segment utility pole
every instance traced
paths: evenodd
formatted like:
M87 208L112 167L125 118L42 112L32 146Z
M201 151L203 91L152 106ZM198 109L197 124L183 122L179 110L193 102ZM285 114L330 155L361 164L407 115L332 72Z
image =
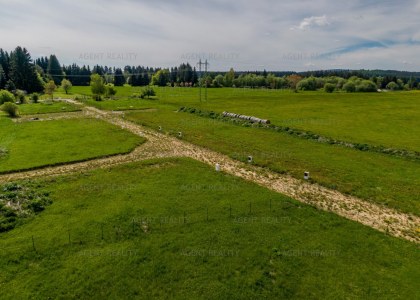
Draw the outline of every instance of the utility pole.
M201 77L201 67L202 65L201 58L198 63L199 71L198 81L199 83L199 98L200 102L202 101L201 96L202 95L201 90L201 83L202 85L201 79L202 75Z
M208 63L206 58L205 65L205 78L207 77ZM205 102L207 102L207 82L205 82Z
M201 79L203 78L202 73L202 66L203 64L205 66L204 70L204 78L206 78L208 69L208 64L209 66L207 59L206 60L204 63L201 60L201 58L197 64L199 68L199 95L200 103L202 100L202 81ZM207 85L205 82L205 101L207 101Z

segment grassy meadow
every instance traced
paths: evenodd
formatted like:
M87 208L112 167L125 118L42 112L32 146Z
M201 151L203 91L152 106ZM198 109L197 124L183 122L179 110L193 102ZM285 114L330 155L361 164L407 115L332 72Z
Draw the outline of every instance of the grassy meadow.
M231 299L269 298L306 299L414 299L420 297L417 285L420 270L418 247L412 243L391 237L362 225L300 203L256 185L222 173L216 173L211 167L186 159L167 159L120 165L111 169L97 170L78 175L66 176L35 181L39 192L48 192L53 202L45 211L28 220L10 232L0 234L0 282L2 299L41 298L65 298L93 299L114 298L141 299L149 298L200 299L218 298ZM24 186L29 183L23 181L18 184Z
M59 102L54 101L54 102L44 100L37 103L23 104L18 106L19 114L22 115L43 114L54 113L61 113L79 111L81 110L81 108L71 103Z
M350 142L364 143L420 152L420 101L420 91L404 92L372 93L342 93L304 92L294 93L288 90L237 89L233 88L208 89L208 101L199 103L199 91L195 88L156 88L158 101L135 99L127 99L132 95L139 92L142 88L125 86L126 87L116 87L117 91L116 97L118 101L112 100L99 102L87 99L87 104L108 110L127 110L148 108L162 105L175 109L184 106L196 107L203 110L220 112L227 111L254 116L265 119L270 119L273 124L311 131L329 137ZM70 96L81 95L90 96L90 87L74 87Z
M151 100L134 99L129 96L139 92L141 88L127 87L117 87L117 100L96 101L88 99L82 100L88 105L107 110L128 110L126 117L130 120L156 129L161 125L166 133L173 134L182 131L185 140L223 153L233 158L245 161L249 155L253 156L255 164L301 178L304 171L310 171L312 181L333 189L407 212L420 215L420 202L418 185L420 187L420 168L418 160L353 149L335 145L324 144L278 132L269 131L257 128L243 127L187 113L176 113L181 106L193 107L204 110L217 112L228 111L270 119L273 124L303 130L349 142L362 143L415 151L420 150L420 109L420 92L358 93L351 94L345 93L302 92L294 93L289 91L238 89L208 89L208 101L199 103L198 98L198 89L190 88L157 88L157 99ZM89 87L75 87L72 95L89 95L90 91Z
M418 188L420 184L420 173L419 162L378 153L364 152L342 147L323 144L308 140L297 138L286 134L254 128L238 126L212 119L202 118L186 113L176 113L169 109L158 109L154 111L143 111L126 113L126 118L133 121L156 129L161 125L164 131L175 134L179 131L183 132L183 139L225 154L231 157L245 162L249 155L253 156L255 164L266 167L278 172L290 174L297 178L303 178L303 171L310 170L312 181L334 189L385 205L420 215L420 206Z
M6 117L0 117L0 147L1 151L0 160L0 173L37 168L41 167L78 161L118 154L130 152L138 145L145 141L145 140L126 131L100 120L94 119L75 119L44 121L32 121L17 123Z

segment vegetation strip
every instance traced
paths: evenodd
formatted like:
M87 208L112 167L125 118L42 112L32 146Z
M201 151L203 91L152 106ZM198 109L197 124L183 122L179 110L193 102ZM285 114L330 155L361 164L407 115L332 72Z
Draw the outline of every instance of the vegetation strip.
M188 107L180 107L178 112L190 113L198 116L218 120L245 127L251 127L270 130L278 132L288 133L287 134L305 139L312 140L321 143L333 145L337 145L362 151L375 152L393 156L408 158L420 161L420 152L402 149L398 149L382 146L376 146L367 144L353 143L342 141L316 134L312 132L288 127L271 124L267 124L266 122L259 122L252 119L244 120L240 114L236 117L224 113L220 114L212 111L204 111L196 108Z

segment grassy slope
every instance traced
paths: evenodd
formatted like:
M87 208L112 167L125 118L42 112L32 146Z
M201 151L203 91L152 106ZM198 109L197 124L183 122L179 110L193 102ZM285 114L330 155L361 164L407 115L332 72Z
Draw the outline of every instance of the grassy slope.
M0 118L1 129L0 134L0 148L4 148L8 150L7 156L0 157L0 172L33 168L51 164L63 163L128 152L143 141L143 139L100 120L92 119L76 119L53 121L14 123L9 118Z
M54 203L31 221L0 237L0 283L3 299L28 298L126 298L218 298L241 299L248 298L347 299L364 298L414 299L420 297L417 284L420 256L416 246L408 242L392 238L361 225L298 203L285 197L236 178L211 171L210 167L188 160L169 160L164 164L160 161L122 165L111 170L98 170L82 175L52 179L42 183L51 193ZM144 233L138 225L143 217L149 227L149 233ZM34 236L37 254L32 250L32 236ZM104 240L101 240L101 223L104 227ZM205 221L207 206L209 210L209 221ZM185 225L182 220L185 212L187 220ZM251 215L248 208L250 200L252 205ZM229 217L229 205L233 214Z
M153 128L163 127L164 131L183 132L183 139L228 155L233 158L246 161L248 155L252 155L256 164L268 167L276 171L289 173L298 178L302 178L304 171L309 170L313 180L326 186L332 188L405 211L420 215L420 205L418 189L420 185L420 168L417 162L376 153L365 152L328 145L293 137L286 134L253 128L246 128L210 119L202 118L186 113L176 113L168 109L160 109L156 111L133 112L127 113L127 118Z

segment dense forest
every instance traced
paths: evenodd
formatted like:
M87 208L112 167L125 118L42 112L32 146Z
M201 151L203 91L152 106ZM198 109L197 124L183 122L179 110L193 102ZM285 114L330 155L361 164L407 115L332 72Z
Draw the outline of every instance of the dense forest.
M201 83L208 87L240 87L276 89L315 90L323 88L327 91L342 90L349 92L365 91L363 92L375 91L379 89L400 90L406 90L419 88L420 78L420 72L414 72L375 70L325 70L306 72L251 71L245 72L236 72L232 69L227 72L211 72L199 74L197 70L188 63L183 63L179 66L167 69L139 66L127 66L123 68L96 65L91 68L89 65L80 66L76 64L67 65L61 65L57 57L53 54L48 57L41 57L33 60L27 49L19 47L9 53L0 48L0 89L5 89L10 91L21 90L31 93L43 91L48 81L53 80L57 85L64 79L68 79L74 86L86 86L90 84L91 74L97 74L103 77L105 83L121 86L127 84L134 86L146 86L151 84L161 86L195 86Z

